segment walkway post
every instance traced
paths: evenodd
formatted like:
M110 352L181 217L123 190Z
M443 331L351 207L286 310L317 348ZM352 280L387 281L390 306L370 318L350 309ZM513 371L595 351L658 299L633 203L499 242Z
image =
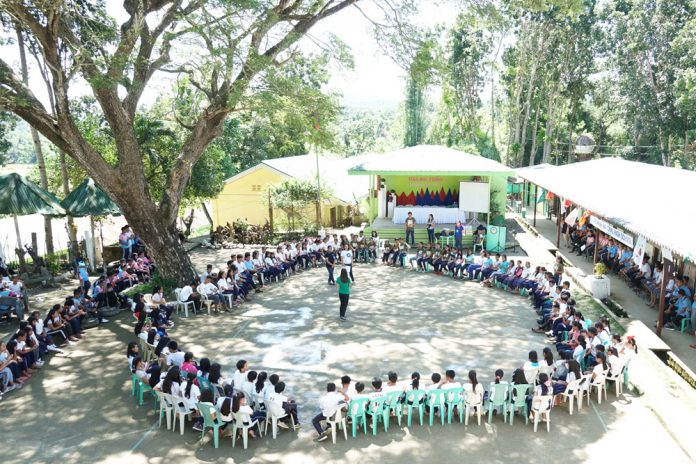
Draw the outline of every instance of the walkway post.
M658 317L656 331L657 336L661 336L665 306L665 302L666 284L668 279L672 278L673 267L673 263L669 260L663 257L663 272L660 291L660 299L658 307Z
M597 257L598 253L599 243L601 241L602 233L601 231L597 229L597 237L595 243L593 261L594 264L598 263L597 262Z
M557 236L556 247L559 248L560 246L561 224L561 206L560 197L556 196L557 208L556 207L557 223Z
M536 223L537 203L537 197L538 193L537 191L538 187L536 183L534 186L534 195L532 203L533 209L533 226L536 227Z

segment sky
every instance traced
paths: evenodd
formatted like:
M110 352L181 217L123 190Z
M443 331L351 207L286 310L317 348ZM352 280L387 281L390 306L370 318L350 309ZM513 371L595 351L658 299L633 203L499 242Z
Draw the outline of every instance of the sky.
M403 100L405 85L405 71L390 58L383 54L372 32L373 24L354 7L349 7L339 13L319 23L310 31L311 35L320 41L328 38L330 34L334 34L346 44L352 52L355 64L354 69L350 70L333 65L328 90L336 91L343 95L342 101L344 105L352 107L377 108L394 108ZM413 20L418 26L433 27L439 24L451 25L456 17L452 12L454 7L445 3L441 0L416 0L420 10ZM151 90L144 95L141 103L148 105L154 101L158 93L168 91L173 81L173 75L161 75L151 80ZM38 71L30 69L30 87L41 101L47 101L44 84L38 75ZM121 24L126 18L122 0L106 0L107 10ZM19 62L16 44L0 46L0 53L18 70ZM371 0L361 0L358 4L367 15L374 19L378 19L374 6L370 6ZM311 40L304 39L301 47L308 51L319 50Z

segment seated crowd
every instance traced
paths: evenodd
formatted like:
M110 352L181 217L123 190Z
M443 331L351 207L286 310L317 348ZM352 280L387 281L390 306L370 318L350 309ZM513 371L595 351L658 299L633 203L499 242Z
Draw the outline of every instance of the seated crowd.
M129 368L138 381L139 389L171 395L167 400L177 404L184 411L194 417L192 430L203 431L204 415L222 423L217 431L221 437L228 426L235 420L240 428L245 424L250 438L255 438L261 434L259 423L263 422L269 409L279 418L278 426L286 429L291 428L298 429L300 425L295 401L287 395L285 382L276 374L251 370L246 360L239 360L236 364L236 370L232 376L224 377L221 364L206 358L197 359L192 352L182 351L177 342L153 328L148 329L140 321L135 328L139 341L128 344L127 355ZM154 350L154 358L148 359L139 349L146 346Z
M536 351L530 351L528 360L514 371L509 384L502 369L496 369L487 390L480 381L475 370L470 370L464 380L459 381L454 370L446 370L444 376L437 372L432 374L429 381L424 385L418 372L412 373L409 380L400 381L396 372L388 372L386 385L381 377L375 377L370 382L370 390L362 381L353 382L350 376L343 376L338 384L331 382L327 384L326 393L319 402L320 412L313 418L312 423L318 433L317 441L324 441L331 430L325 422L341 410L355 421L363 412L374 421L382 421L385 413L392 416L406 413L411 408L422 404L427 413L432 407L434 415L447 415L450 422L452 415L466 414L458 408L471 405L470 413L476 408L483 408L487 400L491 409L506 403L514 403L517 392L524 392L524 401L531 418L533 411L532 405L536 398L544 396L553 398L549 407L559 404L569 386L577 391L568 393L577 394L600 382L621 382L623 370L637 350L634 339L628 336L623 342L616 334L606 350L611 354L597 353L595 366L583 369L577 359L566 352L556 360L550 348L544 348L542 360ZM528 388L512 388L516 385L528 386ZM514 410L496 412L513 414ZM444 391L444 395L438 396L437 391Z
M17 300L17 304L10 308L18 315L19 327L6 343L0 343L0 395L19 388L30 379L33 373L44 365L46 356L50 352L62 352L59 346L71 346L85 335L85 325L109 322L102 314L106 308L119 306L123 308L130 307L131 301L122 291L139 282L147 282L154 271L154 264L145 252L140 253L129 253L128 260L121 259L117 268L91 282L83 259L78 256L76 263L79 285L70 294L66 295L62 304L54 304L42 318L40 311L32 311L24 321L25 313L28 309L28 294L26 287L17 274L10 275L8 267L3 262L0 266L0 297L13 298ZM11 311L6 313L11 318Z
M566 241L571 250L588 257L593 257L597 246L597 261L604 263L607 269L625 280L627 284L639 294L644 295L648 305L653 308L657 308L660 303L661 286L665 277L662 263L658 262L651 266L651 257L645 253L640 263L634 262L633 249L604 234L597 240L595 230L590 226L581 226L577 223L566 230ZM690 334L694 335L694 328L696 328L696 295L689 287L689 276L676 274L666 284L664 305L665 309L662 324L667 330L677 330L681 328L683 321L687 320L691 322ZM692 344L691 348L696 348L696 344Z

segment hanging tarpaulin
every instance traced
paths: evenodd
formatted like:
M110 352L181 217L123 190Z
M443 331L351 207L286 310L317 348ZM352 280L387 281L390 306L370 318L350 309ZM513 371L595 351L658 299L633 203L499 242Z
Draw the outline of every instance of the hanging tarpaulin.
M544 201L545 201L546 194L546 190L542 188L541 191L541 193L537 199L536 204L541 203Z
M633 248L634 244L633 236L616 227L601 219L596 216L591 216L590 223L599 230L616 239L631 248Z
M591 214L589 210L586 210L582 215L579 220L578 222L580 227L583 227L589 219L589 218Z
M573 226L577 219L579 214L579 209L575 208L567 215L565 219L565 223L569 226Z
M671 250L667 248L662 248L661 250L663 259L670 261L674 261Z
M551 192L547 192L546 196L546 200L548 200L550 201L554 199L554 194Z
M638 238L635 243L635 246L633 252L633 261L636 265L640 265L643 259L645 252L647 241L645 237L641 235Z

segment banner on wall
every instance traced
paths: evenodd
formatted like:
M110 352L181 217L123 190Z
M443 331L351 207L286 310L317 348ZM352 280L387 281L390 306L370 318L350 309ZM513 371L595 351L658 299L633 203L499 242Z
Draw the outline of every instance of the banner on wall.
M638 238L635 243L635 246L633 252L633 260L635 264L640 265L643 259L643 258L647 244L647 241L645 237L641 235Z
M622 243L632 248L634 247L634 243L632 235L628 234L621 230L615 227L609 223L595 216L591 216L590 223L595 227L606 234L616 239Z

